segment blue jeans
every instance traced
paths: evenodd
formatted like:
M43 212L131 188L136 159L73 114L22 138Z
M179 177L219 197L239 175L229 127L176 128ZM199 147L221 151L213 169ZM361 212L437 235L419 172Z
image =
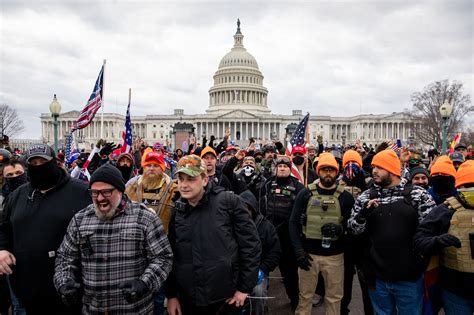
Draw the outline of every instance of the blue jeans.
M422 276L416 281L407 281L387 282L376 279L376 285L375 290L369 289L369 293L375 313L379 315L390 315L394 314L405 315L403 314L411 315L422 314L423 298L423 282L422 284L423 277Z
M250 307L252 311L251 314L254 315L261 315L265 314L265 307L268 301L264 298L267 298L268 288L269 284L267 276L265 276L265 277L261 284L258 285L253 288L253 292L252 293L250 298L249 296L250 302Z
M450 314L461 315L472 315L474 312L474 300L468 300L455 294L443 289L442 295L443 307L446 315L452 315Z
M12 314L15 315L26 315L26 311L23 307L13 291L11 286L9 276L7 276L7 281L9 288L12 306Z
M165 295L164 286L162 286L159 290L153 293L154 313L154 315L163 315L165 312L164 301L166 296Z

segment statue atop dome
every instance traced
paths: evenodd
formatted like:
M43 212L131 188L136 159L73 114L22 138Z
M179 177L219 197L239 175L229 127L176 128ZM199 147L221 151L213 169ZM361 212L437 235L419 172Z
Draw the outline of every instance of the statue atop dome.
M240 29L240 25L241 23L239 17L237 20L237 33L240 34L241 33Z

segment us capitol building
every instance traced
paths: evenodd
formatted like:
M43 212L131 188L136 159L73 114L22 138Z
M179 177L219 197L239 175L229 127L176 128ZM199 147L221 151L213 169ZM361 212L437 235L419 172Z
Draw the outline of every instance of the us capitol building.
M134 138L138 137L144 139L149 145L158 142L171 145L173 149L181 148L191 135L195 135L199 143L204 135L208 138L213 134L219 141L223 136L226 128L230 129L231 139L237 143L247 145L249 137L254 137L258 143L265 143L275 139L288 141L297 125L304 115L301 110L293 109L291 115L272 114L268 104L268 91L263 84L264 77L255 58L247 51L243 44L243 37L238 20L237 30L234 36L234 46L221 60L213 77L214 83L209 90L209 104L205 114L186 115L183 109L174 109L174 115L151 115L131 117ZM383 139L401 139L406 142L413 139L413 131L414 125L406 114L401 112L388 114L371 115L359 115L350 117L310 116L309 129L309 143L315 143L319 134L328 145L352 143L357 139L370 145L375 145ZM109 142L122 143L121 135L124 128L125 116L117 113L104 113L104 125L103 136ZM74 133L79 148L91 149L100 137L101 129L100 110L91 124L85 128ZM71 111L59 115L58 119L59 143L64 143L65 136L71 129L73 123L78 117L81 111ZM42 128L42 141L50 144L54 142L53 119L48 112L40 115Z

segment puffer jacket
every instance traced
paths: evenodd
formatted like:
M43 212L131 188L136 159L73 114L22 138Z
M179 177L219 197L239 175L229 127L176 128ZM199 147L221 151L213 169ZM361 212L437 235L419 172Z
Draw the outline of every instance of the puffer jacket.
M179 199L176 203L174 212L170 222L168 235L174 254L173 269L166 286L166 294L169 299L175 297L198 306L204 306L222 301L233 296L236 290L249 294L256 285L261 252L261 246L256 227L239 197L209 182L204 195L200 202L194 207L190 206L185 199Z

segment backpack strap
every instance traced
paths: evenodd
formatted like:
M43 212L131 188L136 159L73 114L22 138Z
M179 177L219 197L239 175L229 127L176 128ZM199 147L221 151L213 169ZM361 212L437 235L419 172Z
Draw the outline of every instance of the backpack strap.
M374 199L379 197L379 193L376 188L377 187L372 186L369 190L369 200Z
M311 191L317 191L317 187L316 183L312 182L314 183L309 184L307 188Z
M336 188L336 190L333 196L336 198L338 198L345 190L344 186L340 185L339 184Z
M163 198L166 197L170 190L172 186L173 182L174 181L170 180L166 187L166 188L163 192L160 197L160 203L159 207L156 212L156 213L158 216L160 215L162 210L165 205L165 200L164 202Z
M459 201L454 197L448 197L444 203L450 208L456 211L460 210L464 210L465 209Z
M405 200L409 205L413 205L412 200L412 198L411 193L413 189L413 185L411 184L406 184L403 189L403 190L402 194Z

